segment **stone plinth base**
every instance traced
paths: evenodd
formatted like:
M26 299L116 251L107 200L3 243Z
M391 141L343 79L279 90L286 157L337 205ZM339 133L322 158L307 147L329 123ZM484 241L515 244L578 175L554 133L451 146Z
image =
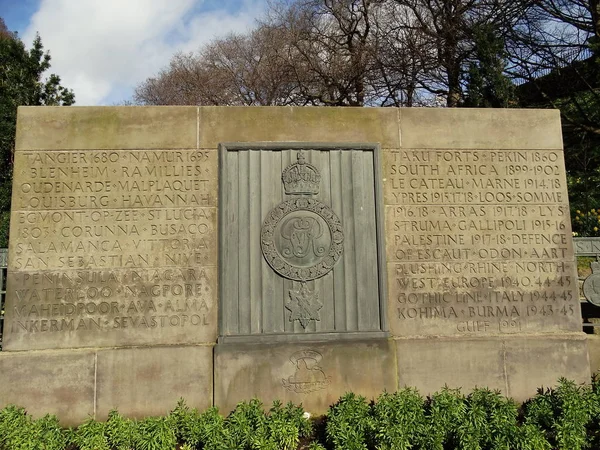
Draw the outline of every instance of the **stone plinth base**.
M595 334L593 335L587 335L589 353L590 367L592 374L600 372L600 336Z
M111 409L117 409L125 416L138 418L155 415L164 415L174 408L178 399L183 396L188 405L204 410L212 405L212 345L200 346L178 346L112 349L5 352L0 353L0 409L9 404L23 405L35 418L49 413L58 415L62 425L77 425L91 416L104 421Z
M95 413L95 375L97 367L97 355L96 351L78 350L65 351L64 350L50 351L0 352L0 408L12 404L25 407L28 413L35 417L39 417L48 413L55 414L63 425L74 425L82 422Z
M203 410L215 404L226 415L238 402L258 397L268 408L275 399L303 405L312 414L322 414L346 392L351 391L373 400L384 390L391 391L408 386L415 387L424 395L431 394L446 385L453 388L461 387L465 393L477 386L495 389L520 402L534 395L539 387L554 386L561 376L583 384L590 381L590 358L593 370L598 370L599 340L580 333L556 335L502 336L482 338L400 338L340 341L280 343L275 344L231 343L211 345L7 352L0 353L0 408L12 403L25 407L35 418L48 413L56 414L64 425L76 425L91 417L104 421L111 409L118 409L124 416L137 418L167 414L182 396L190 406Z
M385 339L364 341L293 343L270 344L218 344L215 348L215 403L224 414L233 409L238 402L256 397L269 407L273 400L290 401L303 405L305 409L313 414L322 414L345 393L351 391L371 399L376 397L385 390L393 392L396 388L396 372L392 340Z
M587 340L585 335L581 333L574 334L494 337L484 338L425 338L419 339L409 338L396 340L398 372L398 387L408 386L415 387L424 395L431 394L446 385L452 388L462 388L465 393L477 386L499 390L502 394L519 401L523 401L535 395L538 388L555 386L559 378L563 377L581 383L589 383L590 377Z

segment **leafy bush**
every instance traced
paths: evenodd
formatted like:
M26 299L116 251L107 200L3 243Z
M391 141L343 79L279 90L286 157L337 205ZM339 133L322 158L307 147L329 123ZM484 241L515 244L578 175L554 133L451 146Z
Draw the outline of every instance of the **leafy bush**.
M108 439L105 433L106 424L90 418L75 430L71 438L71 443L77 446L78 449L83 450L111 450L108 441Z
M364 397L355 395L354 393L346 393L338 402L330 407L327 416L326 433L327 441L335 450L359 450L368 448L368 444L374 428L374 423L371 413L371 408Z
M518 407L513 401L502 396L499 392L480 388L473 391L467 398L464 413L460 420L457 432L459 447L468 450L497 449L506 449L511 448L516 434Z
M591 420L588 426L587 432L589 440L589 448L600 448L600 379L597 374L593 376L592 381L590 395L591 406L590 404Z
M232 448L241 449L251 449L251 441L253 436L257 433L258 429L264 425L265 417L261 401L255 399L250 400L252 401L239 403L234 410L226 419L229 436Z
M284 407L279 401L275 401L271 409L255 432L251 437L251 448L257 450L261 449L280 450L292 450L297 448L301 437L309 437L312 432L312 427L309 421L303 417L304 410L290 402Z
M354 450L358 449L393 450L576 450L600 448L600 380L593 378L591 386L581 386L562 378L555 388L542 389L521 407L498 392L483 388L476 389L466 396L456 389L445 388L425 399L414 389L406 388L393 393L382 393L377 400L369 403L364 397L348 392L329 408L327 415L310 420L301 406L275 401L268 412L257 399L240 403L227 417L223 417L215 406L203 412L188 407L182 398L166 417L151 417L140 420L128 419L111 410L105 423L90 419L74 429L61 429L57 417L48 415L34 421L24 409L12 405L0 410L0 450L275 450Z
M226 450L233 447L229 447L229 434L225 425L225 419L219 413L217 407L211 407L204 413L200 417L198 425L199 437L199 441L202 443L205 450Z
M374 441L376 448L383 450L406 450L421 446L426 434L427 425L424 406L424 400L416 390L411 388L407 388L394 393L383 393L372 407L373 413Z
M128 450L132 448L134 431L135 429L135 422L129 419L123 418L115 409L109 412L107 421L104 429L108 444L112 450Z
M49 450L62 450L66 448L68 441L68 430L64 430L60 427L58 419L55 416L47 415L35 421L27 415L25 409L10 405L0 411L0 449L36 450L40 449Z
M598 401L598 397L589 386L578 386L572 381L561 378L556 388L540 389L535 397L524 404L525 424L532 424L543 430L548 441L553 448L573 450L588 448L589 440L588 429L592 423L592 415L600 405Z
M175 433L175 428L169 417L149 417L137 422L133 435L133 445L136 450L174 450L177 444L177 439Z
M600 209L591 208L589 211L577 209L572 210L572 229L575 236L582 236L580 237L589 236L596 237L600 236Z
M463 394L459 390L455 390L445 387L440 392L433 394L429 400L427 410L427 426L425 434L423 437L423 448L434 450L442 450L445 448L456 448L457 444L457 427L465 415L466 407L466 400Z

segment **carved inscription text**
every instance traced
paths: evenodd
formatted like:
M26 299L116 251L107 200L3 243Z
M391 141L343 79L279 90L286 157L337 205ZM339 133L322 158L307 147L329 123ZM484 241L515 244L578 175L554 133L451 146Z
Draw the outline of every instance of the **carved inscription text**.
M388 269L391 326L396 334L488 334L578 328L579 314L568 205L562 152L551 150L401 150L387 153L385 189Z
M203 341L216 333L214 300L216 289L216 152L192 150L90 150L86 151L21 151L16 153L14 198L12 215L10 274L8 281L7 322L5 326L8 347L17 349L141 344Z

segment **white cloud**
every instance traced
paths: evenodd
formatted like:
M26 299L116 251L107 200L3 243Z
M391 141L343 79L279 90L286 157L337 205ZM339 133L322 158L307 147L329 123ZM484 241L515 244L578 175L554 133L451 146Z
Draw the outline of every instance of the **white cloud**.
M225 9L227 2L222 3L221 9L208 9L204 0L41 0L39 9L32 17L24 36L25 43L31 43L37 31L40 35L45 48L51 50L51 72L60 75L63 85L74 90L77 105L109 104L126 98L115 97L125 92L131 92L134 86L167 65L172 55L178 51L194 51L210 40L233 31L242 31L251 27L264 8L265 0L247 0L243 2L231 2L238 7L234 13Z

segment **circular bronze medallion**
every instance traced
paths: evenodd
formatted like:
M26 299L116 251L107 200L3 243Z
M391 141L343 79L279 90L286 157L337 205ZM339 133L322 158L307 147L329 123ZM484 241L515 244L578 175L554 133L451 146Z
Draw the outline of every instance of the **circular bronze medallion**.
M588 301L596 306L600 306L600 273L593 273L584 280L583 286L583 292L585 297Z
M316 200L308 198L295 198L281 203L268 213L261 230L261 246L264 257L272 268L281 276L296 281L309 281L322 277L330 271L339 259L343 251L343 231L341 222L335 213L326 205Z

